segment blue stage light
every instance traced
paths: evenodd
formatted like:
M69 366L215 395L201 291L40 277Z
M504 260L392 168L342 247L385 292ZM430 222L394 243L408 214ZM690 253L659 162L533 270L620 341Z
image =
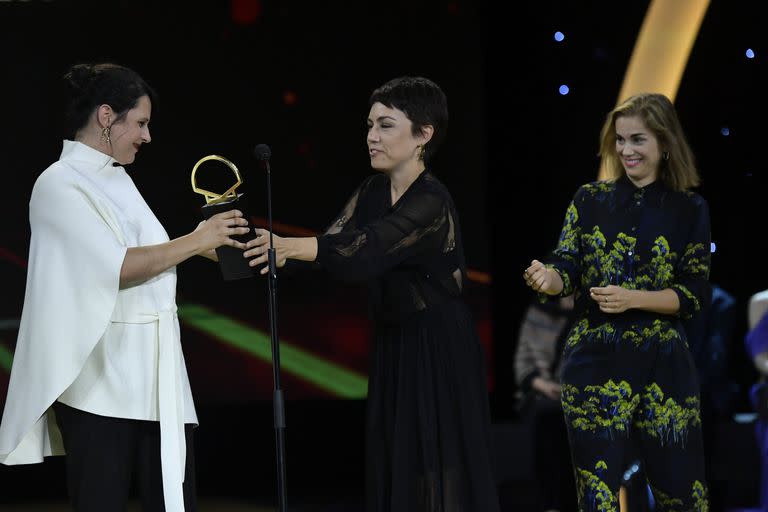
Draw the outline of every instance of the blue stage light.
M722 135L727 137L728 135L729 137L730 133L729 127L725 126L723 127L722 127L720 131Z
M561 42L565 39L565 35L561 32L560 31L556 31L554 35L554 37L555 41L560 42Z
M564 84L559 87L559 93L562 95L567 95L570 91L569 87L566 85Z
M747 58L752 59L756 56L755 55L754 51L750 48L751 49L747 49L745 53Z

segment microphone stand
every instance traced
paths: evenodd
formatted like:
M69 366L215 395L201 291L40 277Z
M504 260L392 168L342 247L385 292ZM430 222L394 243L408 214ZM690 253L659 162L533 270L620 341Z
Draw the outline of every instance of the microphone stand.
M279 344L277 332L277 304L276 297L277 275L276 254L273 243L272 224L271 189L271 174L269 160L265 159L265 163L267 176L268 208L269 246L268 250L269 288L269 308L274 387L273 397L274 411L274 420L277 448L276 453L279 512L287 512L286 472L285 467L285 414L283 393L281 388Z

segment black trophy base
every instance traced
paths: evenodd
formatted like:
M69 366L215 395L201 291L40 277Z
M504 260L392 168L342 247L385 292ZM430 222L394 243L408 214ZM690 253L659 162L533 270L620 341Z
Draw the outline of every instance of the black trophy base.
M249 260L243 257L243 250L229 246L220 246L216 250L220 268L224 280L235 280L253 277L257 274L258 270L248 265ZM244 198L244 194L239 194L236 198L226 201L204 205L201 210L203 215L206 220L216 214L234 209L238 209L243 212L243 216L247 218L247 210ZM243 235L237 235L230 237L244 243L254 238L252 227L249 222L248 226L252 230Z

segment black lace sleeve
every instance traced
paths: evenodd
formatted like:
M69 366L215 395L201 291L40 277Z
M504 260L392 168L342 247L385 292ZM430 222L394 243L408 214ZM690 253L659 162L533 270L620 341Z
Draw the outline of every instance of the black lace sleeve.
M317 236L319 246L322 236L338 233L345 230L353 229L356 224L356 213L359 196L368 190L373 179L368 177L355 191L347 201L342 211L338 214L330 225L325 228L322 235ZM281 270L286 275L291 276L305 271L321 269L321 265L317 259L311 262L292 259L288 259Z
M351 198L342 213L326 232L318 238L318 250L317 261L334 276L347 280L365 280L380 274L398 264L409 259L433 254L441 250L441 242L448 231L450 214L447 199L440 191L422 183L414 183L395 206L378 217L363 223L360 213L362 209L370 210L365 201L373 201L372 194L365 194L363 189Z

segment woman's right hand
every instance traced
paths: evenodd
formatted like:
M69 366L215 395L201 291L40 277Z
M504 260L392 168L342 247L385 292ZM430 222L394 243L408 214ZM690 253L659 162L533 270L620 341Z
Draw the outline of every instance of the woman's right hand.
M558 273L548 268L541 262L537 260L532 260L531 265L525 269L523 276L526 284L535 291L551 295L557 295L563 290L563 282Z
M215 251L212 258L211 253L218 247L226 245L242 249L246 249L246 244L238 241L231 237L238 235L243 235L249 232L248 222L243 216L242 212L238 210L230 210L228 211L219 213L200 223L194 231L197 235L199 239L199 249L197 253L198 254L215 260Z

